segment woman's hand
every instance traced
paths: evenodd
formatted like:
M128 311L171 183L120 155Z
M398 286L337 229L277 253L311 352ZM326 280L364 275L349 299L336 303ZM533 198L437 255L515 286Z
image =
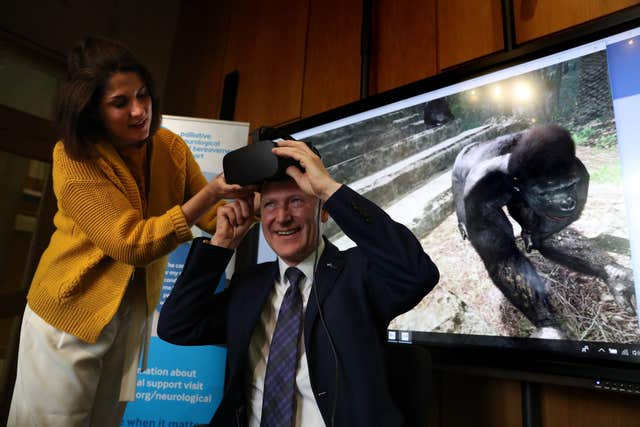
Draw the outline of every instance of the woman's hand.
M201 217L206 212L213 206L223 199L232 199L245 198L250 197L253 201L253 193L257 190L257 186L247 186L243 187L236 184L231 185L226 182L222 173L214 178L189 200L182 205L182 210L189 226L195 224Z
M205 187L212 198L212 205L223 199L237 199L246 197L253 194L253 192L257 191L257 186L247 186L243 187L237 184L228 184L225 179L224 174L220 173L208 183L206 187Z

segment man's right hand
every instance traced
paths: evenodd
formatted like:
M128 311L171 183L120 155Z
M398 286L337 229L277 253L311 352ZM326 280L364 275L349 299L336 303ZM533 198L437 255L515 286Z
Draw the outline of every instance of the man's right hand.
M217 220L216 231L211 240L210 244L233 250L237 248L254 222L254 210L253 208L254 198L252 193L250 196L234 200L233 202L217 208Z

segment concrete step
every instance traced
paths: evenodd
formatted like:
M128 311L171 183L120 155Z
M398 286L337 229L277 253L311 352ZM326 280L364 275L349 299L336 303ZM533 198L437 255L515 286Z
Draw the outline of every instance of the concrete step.
M372 174L388 165L397 162L435 146L444 141L460 133L459 122L455 122L443 127L428 129L424 129L424 124L420 121L413 132L399 139L394 139L394 135L384 135L388 142L374 149L362 144L363 151L359 154L336 163L329 167L329 171L336 180L344 182L352 182Z
M458 153L466 146L477 141L493 139L500 135L521 130L526 124L517 121L507 120L477 127L460 133L429 148L391 164L364 178L348 183L351 188L384 208L388 213L409 196L411 203L402 208L413 215L418 211L421 217L413 219L411 224L399 221L409 227L419 237L425 235L441 222L452 210L450 170ZM330 220L325 226L325 234L330 237L340 232L337 225ZM423 202L427 204L419 209ZM442 176L448 176L447 181ZM417 201L419 195L421 201Z
M416 106L367 119L360 122L322 133L322 137L307 137L307 141L312 142L321 153L325 166L330 167L350 158L356 157L366 152L371 151L414 134L426 128L422 119L423 111L423 106Z
M453 200L451 190L451 171L449 170L422 186L407 194L385 209L392 219L406 226L420 239L425 236L453 212ZM354 242L335 226L331 235L329 230L325 228L325 233L338 248L345 249L355 246Z
M441 142L436 145L393 163L368 176L350 183L350 187L381 206L389 206L393 201L423 184L438 173L450 168L457 154L460 150L487 130L488 126L484 126L477 128L471 129Z

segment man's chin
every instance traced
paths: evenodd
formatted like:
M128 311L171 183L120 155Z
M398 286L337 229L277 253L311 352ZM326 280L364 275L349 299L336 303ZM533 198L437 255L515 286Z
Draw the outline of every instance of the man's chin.
M279 244L271 247L277 255L284 260L293 260L297 259L297 256L300 250L298 245L288 244Z

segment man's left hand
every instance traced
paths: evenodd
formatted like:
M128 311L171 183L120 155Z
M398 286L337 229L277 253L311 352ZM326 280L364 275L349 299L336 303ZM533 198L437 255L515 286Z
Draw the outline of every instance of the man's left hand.
M300 188L308 194L315 196L325 201L339 189L341 184L335 181L329 174L319 156L312 151L303 141L297 141L286 140L277 142L277 146L272 149L273 153L279 156L292 158L300 163L305 170L305 173L295 166L290 166L285 172L294 179Z

